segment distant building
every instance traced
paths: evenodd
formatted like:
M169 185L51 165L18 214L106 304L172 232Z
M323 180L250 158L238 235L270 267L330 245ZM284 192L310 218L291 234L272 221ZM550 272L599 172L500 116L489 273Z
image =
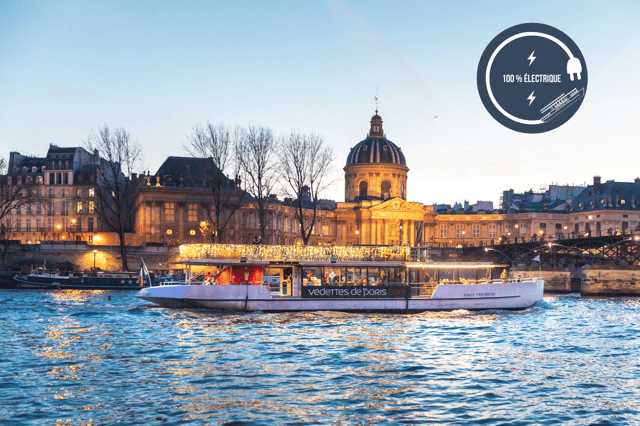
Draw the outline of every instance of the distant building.
M7 239L19 239L24 243L35 243L46 240L94 242L101 229L96 212L96 169L100 161L96 153L90 153L81 147L65 148L51 145L45 157L29 157L16 152L10 152L7 174L4 178L4 184L22 186L33 202L14 209L5 218L3 224Z

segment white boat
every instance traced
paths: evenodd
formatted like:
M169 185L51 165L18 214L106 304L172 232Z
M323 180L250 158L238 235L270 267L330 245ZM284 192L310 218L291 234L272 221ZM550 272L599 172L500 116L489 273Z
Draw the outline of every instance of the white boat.
M538 278L511 280L504 278L507 265L498 265L487 263L465 263L418 261L409 261L409 248L326 247L318 256L310 256L292 248L290 256L287 247L259 249L227 245L225 249L220 246L191 245L181 247L181 264L187 268L187 277L194 276L193 270L213 267L216 272L211 283L188 279L184 285L160 285L141 289L135 297L166 307L179 308L202 308L222 310L275 312L298 311L419 312L434 310L447 310L526 309L543 299L544 281ZM252 254L237 258L237 254Z

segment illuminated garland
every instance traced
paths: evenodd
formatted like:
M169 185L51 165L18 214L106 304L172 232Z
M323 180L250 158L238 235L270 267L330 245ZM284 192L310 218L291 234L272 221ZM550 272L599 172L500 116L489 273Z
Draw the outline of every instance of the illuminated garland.
M410 247L343 246L306 246L262 245L209 244L185 244L180 246L180 256L181 260L192 259L239 259L244 256L247 260L284 261L324 261L329 262L331 258L345 262L390 260L403 261L409 259Z

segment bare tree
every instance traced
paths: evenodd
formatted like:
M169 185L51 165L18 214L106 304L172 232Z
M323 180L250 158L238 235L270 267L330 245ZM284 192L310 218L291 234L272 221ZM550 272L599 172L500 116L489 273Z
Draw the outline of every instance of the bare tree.
M212 209L206 209L206 214L213 229L206 228L200 231L210 233L213 243L224 242L224 234L237 210L240 206L245 192L238 188L235 181L227 177L234 162L233 150L235 147L234 138L239 132L232 132L222 124L214 125L208 122L206 126L196 126L184 147L192 156L211 158L216 169L214 169L209 177L209 185L212 192Z
M106 124L95 133L90 134L85 142L85 147L92 152L97 150L99 157L96 169L97 179L97 197L96 214L103 224L111 231L118 235L123 270L128 270L127 253L125 234L133 229L134 190L137 182L131 179L131 175L140 169L142 158L142 150L139 144L131 140L130 135L123 128L110 129Z
M244 188L251 196L258 213L261 240L266 242L265 235L268 201L276 185L278 177L276 156L278 150L276 141L270 129L265 127L248 126L250 127L236 129L237 134L235 152L240 174Z
M334 154L332 148L324 144L322 136L311 134L301 134L293 131L291 134L283 138L280 144L279 166L282 173L283 187L286 194L294 199L295 211L295 217L299 224L300 233L304 246L308 243L317 219L319 195L333 182L329 180L334 159Z
M15 221L9 218L11 212L21 208L22 206L33 202L34 198L31 188L26 188L16 182L12 181L8 173L8 162L4 157L0 157L0 238L3 247L2 254L2 266L3 268L8 247L11 243L11 237L14 236L16 229Z

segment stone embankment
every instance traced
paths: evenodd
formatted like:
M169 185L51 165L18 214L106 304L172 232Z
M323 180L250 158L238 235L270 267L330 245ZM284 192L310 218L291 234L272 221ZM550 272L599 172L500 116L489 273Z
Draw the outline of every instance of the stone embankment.
M509 275L513 278L540 277L545 280L545 293L579 293L584 296L640 296L640 270L616 268L606 269L598 269L590 267L568 270L557 270L551 271L541 270L512 270Z

